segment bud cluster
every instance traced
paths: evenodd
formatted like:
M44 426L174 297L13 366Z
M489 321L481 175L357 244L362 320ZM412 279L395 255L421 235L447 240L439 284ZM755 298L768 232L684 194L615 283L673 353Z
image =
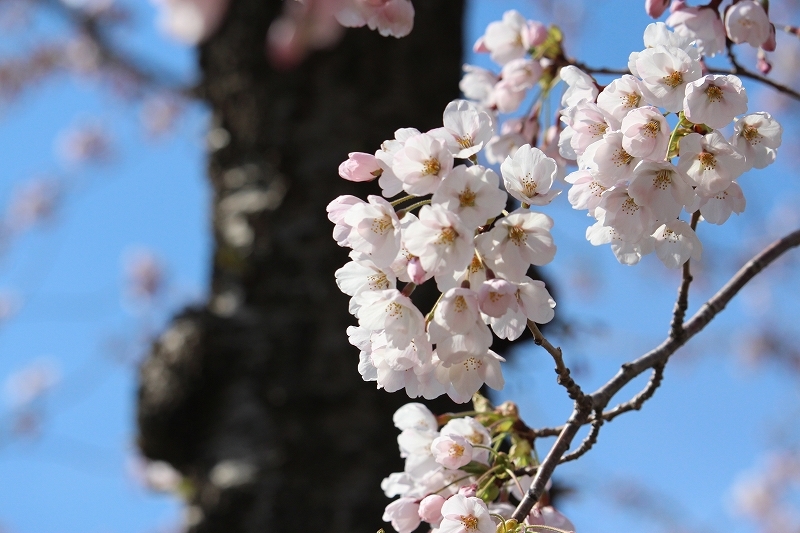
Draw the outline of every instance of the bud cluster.
M351 342L361 350L359 369L363 378L390 392L404 389L410 397L433 398L446 393L459 404L468 401L484 383L497 390L505 385L499 363L504 360L490 349L494 335L512 340L521 336L529 320L543 324L553 319L555 305L543 282L527 277L529 266L548 264L557 251L550 233L552 218L528 209L530 204L545 205L556 195L551 189L557 164L535 148L525 146L501 168L506 191L500 188L500 177L492 170L475 163L477 154L494 133L492 116L471 102L459 100L450 103L444 112L443 127L424 133L411 128L401 129L374 154L354 153L340 167L340 176L353 182L377 179L385 197L369 196L366 201L352 196L341 196L328 205L329 219L335 223L334 237L340 245L351 248L351 261L335 273L339 288L351 297L350 312L357 317L360 325L347 329ZM409 297L415 287L432 279L442 296L425 317ZM522 202L522 207L510 213L505 211L509 193ZM387 199L403 193L407 195L390 203Z
M467 414L449 414L436 417L421 403L409 403L398 409L393 418L396 427L401 430L398 440L401 455L405 460L405 469L384 479L381 486L387 497L400 496L387 506L383 518L399 533L411 533L424 521L438 533L494 533L500 531L524 533L531 526L544 526L565 532L576 530L571 522L551 505L546 495L536 504L522 525L510 520L515 508L514 502L519 502L534 479L526 472L538 464L526 426L519 418L516 406L508 401L494 409L481 395L475 395L475 410Z

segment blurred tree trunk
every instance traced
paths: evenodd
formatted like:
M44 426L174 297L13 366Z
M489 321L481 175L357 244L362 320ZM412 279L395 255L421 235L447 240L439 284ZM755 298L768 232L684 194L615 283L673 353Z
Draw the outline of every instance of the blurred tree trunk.
M384 38L367 29L349 30L344 40L332 50L315 53L296 69L282 72L268 67L264 52L266 28L282 7L281 0L234 0L225 25L200 51L203 93L212 109L209 143L209 176L213 192L214 253L209 305L180 313L156 344L141 369L138 408L139 444L146 457L171 462L190 482L187 530L195 532L244 533L317 529L326 533L374 532L383 525L380 519L386 502L378 484L388 473L402 469L390 415L408 399L401 393L390 395L359 379L357 350L348 344L344 329L355 321L347 312L347 299L335 286L334 271L346 262L346 250L335 246L324 207L339 194L365 194L338 177L337 166L352 151L373 152L396 128L410 126L423 130L441 125L442 110L457 94L460 75L462 0L426 0L418 2L415 29L407 39Z

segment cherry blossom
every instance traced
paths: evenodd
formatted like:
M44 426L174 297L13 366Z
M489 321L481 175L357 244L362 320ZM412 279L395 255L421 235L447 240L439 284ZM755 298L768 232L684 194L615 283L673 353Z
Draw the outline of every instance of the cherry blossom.
M491 388L497 390L502 390L505 383L499 363L506 360L489 349L486 353L478 355L472 355L460 363L455 363L448 365L443 364L436 368L436 376L440 383L445 386L448 395L455 403L465 403L471 399L484 383Z
M347 238L348 245L355 250L368 256L379 267L388 266L393 262L399 251L401 243L400 222L392 206L383 198L377 196L369 195L367 203L355 203L344 215L343 222L352 228Z
M473 450L472 446L467 440L460 436L456 435L442 435L433 440L431 447L431 451L436 462L449 469L457 469L468 464L472 459Z
M493 135L493 125L491 116L474 104L466 100L456 100L449 103L445 109L443 118L444 126L442 136L454 157L465 159L472 156L480 151Z
M440 204L433 204L422 208L419 215L419 220L411 224L405 232L405 238L404 243L409 252L419 257L421 265L425 271L435 274L443 274L450 273L463 268L469 263L474 253L473 240L473 232L466 227L457 215L448 210Z
M468 167L461 165L454 168L452 172L444 179L432 198L432 204L438 204L458 216L466 227L474 229L485 224L500 213L506 204L507 196L499 187L499 178L494 171L479 165Z
M491 519L487 506L481 499L474 497L468 498L457 494L448 499L441 508L443 519L439 528L439 533L495 533L495 525Z
M655 239L655 253L665 266L669 268L678 268L690 259L701 260L702 246L694 231L686 222L676 219L668 222L657 229L653 235Z
M686 6L684 2L673 2L670 15L665 22L669 26L673 27L676 33L684 35L690 39L695 41L700 52L705 55L712 56L724 50L726 37L725 28L716 9L707 6L693 7Z
M727 35L736 44L746 42L754 47L759 47L769 39L772 31L768 16L761 4L753 0L745 0L734 3L726 10L724 24Z
M632 110L626 115L621 124L622 140L622 146L626 152L633 156L649 160L661 160L665 157L670 135L670 130L664 116L656 107L646 106Z
M391 167L398 179L403 182L403 190L414 195L423 195L435 192L441 181L453 169L453 157L445 142L429 134L419 134L408 139L403 146L394 156Z
M404 296L394 288L381 291L369 291L362 294L361 307L358 311L359 325L371 330L385 330L387 341L393 346L400 348L406 348L413 338L422 334L424 330L424 317L408 297Z
M410 0L353 0L336 14L336 18L341 25L348 27L361 27L366 25L373 30L377 30L383 36L403 37L409 34L413 28L414 16L414 8Z
M651 211L656 220L665 222L677 218L684 206L690 205L694 198L694 192L688 178L669 162L646 162L642 161L636 168L627 192L636 204L648 207Z
M446 500L444 497L438 494L431 494L420 500L419 515L421 519L433 525L437 525L441 522L442 518L441 510Z
M653 48L649 48L641 52L636 60L636 69L642 80L645 92L645 98L648 103L664 108L668 111L675 112L682 110L686 84L701 78L701 68L699 62L680 48L659 45Z
M740 214L745 210L746 202L740 186L734 180L727 189L712 196L703 199L699 209L703 217L707 222L720 225L727 221L732 213Z
M726 189L745 169L744 157L737 152L724 138L721 133L716 130L704 136L694 133L687 135L680 140L680 157L678 169L688 175L697 187L696 192L703 196L711 196Z
M734 123L735 132L730 141L736 151L743 155L748 166L759 169L764 168L775 161L777 148L781 145L782 127L768 112L758 112L736 119Z
M639 107L645 104L644 93L641 85L641 81L631 75L626 74L621 77L614 80L610 83L601 91L597 97L597 106L601 109L621 122L630 111Z
M731 75L709 75L686 85L683 110L687 119L698 124L705 124L711 128L719 129L727 125L738 115L747 111L747 95L738 77Z
M419 515L419 505L414 498L400 498L388 504L382 517L384 521L391 522L393 528L399 533L410 533L416 529L421 522Z
M348 155L348 159L339 166L339 175L344 179L355 182L362 182L374 180L381 175L382 171L380 164L374 155L358 152L353 152Z
M539 266L549 263L554 257L556 250L550 231L553 225L552 219L546 215L522 209L518 209L499 221L490 232L480 235L476 239L478 248L483 255L495 261L496 271L510 281L520 281L531 264Z
M509 194L521 202L531 205L547 205L561 191L551 190L557 170L556 162L551 158L546 157L542 151L526 143L514 152L514 156L508 156L501 166L501 170L505 187Z

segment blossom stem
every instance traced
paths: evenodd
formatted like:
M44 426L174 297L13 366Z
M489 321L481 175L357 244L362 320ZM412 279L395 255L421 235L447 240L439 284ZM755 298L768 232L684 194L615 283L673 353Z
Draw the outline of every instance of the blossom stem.
M422 206L431 204L431 199L426 199L413 204L409 206L398 211L398 216L401 217L407 213L417 208Z
M393 207L417 197L413 195L408 195L406 196L398 199L391 202L390 203Z

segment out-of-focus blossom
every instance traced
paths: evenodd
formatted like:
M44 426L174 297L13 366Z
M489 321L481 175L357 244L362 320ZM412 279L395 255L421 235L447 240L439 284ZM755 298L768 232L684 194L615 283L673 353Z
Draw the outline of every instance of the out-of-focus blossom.
M161 94L146 98L142 105L140 114L140 118L146 130L150 135L157 136L168 132L175 127L175 123L183 111L183 104L179 99L172 95L168 94Z
M101 125L97 123L89 123L69 129L61 135L57 142L57 151L66 162L73 164L81 164L107 162L113 155L112 141L110 133Z
M16 408L20 409L29 405L45 394L59 383L61 375L56 362L51 359L40 359L34 361L27 366L10 375L5 381L5 391L9 403Z
M125 260L125 268L128 288L128 292L134 299L141 300L150 300L156 297L162 291L165 281L165 275L164 268L161 261L151 250L141 249L129 253Z
M40 222L45 221L53 215L61 196L61 188L55 180L44 178L37 178L22 185L14 192L5 217L5 226L15 232L22 231Z
M190 45L195 45L201 43L213 34L222 23L229 4L229 0L150 0L155 4L159 11L158 23L162 30L176 39Z

